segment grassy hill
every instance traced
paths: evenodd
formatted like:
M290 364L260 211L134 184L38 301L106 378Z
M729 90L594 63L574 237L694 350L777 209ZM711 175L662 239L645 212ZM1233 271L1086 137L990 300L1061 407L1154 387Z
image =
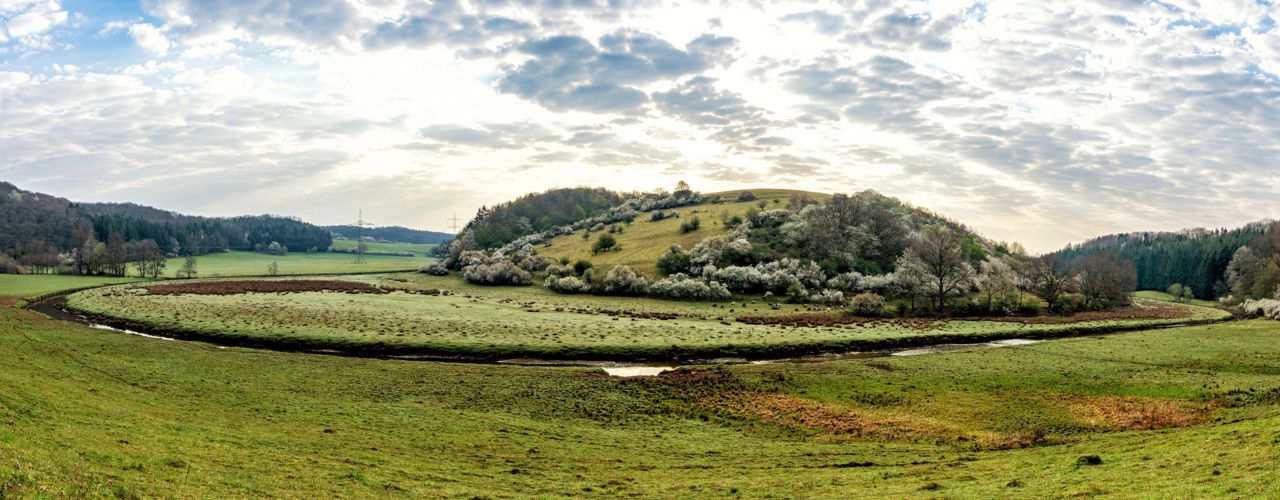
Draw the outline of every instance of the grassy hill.
M593 255L591 249L597 235L593 233L589 239L583 239L584 230L553 239L548 246L539 249L539 253L553 259L568 258L571 262L583 259L590 260L597 268L607 269L615 265L624 264L645 275L654 276L657 259L673 245L678 244L688 250L705 238L727 233L733 228L723 222L735 216L742 217L752 208L759 208L759 203L763 201L768 209L785 207L789 198L796 194L803 194L820 201L829 200L830 194L780 189L749 190L756 195L757 200L741 202L733 201L720 204L707 203L667 210L677 212L678 216L656 221L649 220L649 213L644 213L629 225L623 225L624 232L614 235L622 249ZM688 233L681 233L681 223L693 217L701 218L701 229ZM742 190L712 193L706 196L735 201Z

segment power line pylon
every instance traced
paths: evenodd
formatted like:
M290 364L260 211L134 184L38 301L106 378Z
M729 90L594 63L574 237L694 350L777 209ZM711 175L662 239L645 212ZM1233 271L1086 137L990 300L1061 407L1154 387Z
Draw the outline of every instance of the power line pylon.
M358 213L358 219L353 225L357 227L356 235L357 237L356 256L355 261L356 264L363 264L367 262L364 256L367 249L367 244L363 239L365 229L375 226L372 223L368 222L363 219L363 213L361 208Z
M459 220L457 216L455 211L452 218L448 219L451 223L451 227L454 234L456 235L458 231L458 224Z

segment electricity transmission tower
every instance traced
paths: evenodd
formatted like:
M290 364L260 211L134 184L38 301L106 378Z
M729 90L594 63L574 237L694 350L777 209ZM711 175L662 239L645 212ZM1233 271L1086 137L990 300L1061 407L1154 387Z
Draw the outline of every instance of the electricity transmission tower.
M455 211L452 218L447 220L451 223L452 232L456 235L458 231L458 224L459 220L457 216Z
M367 249L367 245L363 238L365 229L375 226L372 223L368 222L363 219L363 214L362 209L358 212L358 219L353 225L357 227L356 234L357 240L355 264L363 264L367 262L364 256Z

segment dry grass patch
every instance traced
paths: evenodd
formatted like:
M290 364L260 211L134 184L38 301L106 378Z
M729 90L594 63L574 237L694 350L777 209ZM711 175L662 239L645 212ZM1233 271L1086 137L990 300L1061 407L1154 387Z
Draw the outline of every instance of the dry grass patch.
M1076 418L1092 426L1112 430L1148 430L1191 426L1204 422L1211 416L1212 408L1210 404L1148 397L1122 396L1058 396L1050 399L1066 409Z
M878 417L833 404L809 400L787 394L748 392L718 395L701 399L701 405L706 408L740 418L753 419L790 429L819 431L831 434L856 437L874 437L888 439L906 439L939 433L913 422Z
M1171 319L1185 318L1193 316L1193 311L1181 305L1166 303L1161 303L1149 300L1132 306L1100 311L1088 311L1075 313L1067 316L1048 316L1020 317L1016 316L981 318L988 321L1011 322L1018 322L1034 324L1062 324L1095 321Z

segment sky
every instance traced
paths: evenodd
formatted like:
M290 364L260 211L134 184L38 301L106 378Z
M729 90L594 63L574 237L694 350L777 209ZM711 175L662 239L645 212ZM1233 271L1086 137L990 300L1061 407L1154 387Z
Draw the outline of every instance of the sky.
M1280 214L1280 4L1263 1L990 1L722 2L638 0L218 0L77 1L0 0L0 178L28 189L85 201L130 201L199 215L286 214L323 224L354 223L359 209L372 223L442 230L455 213L464 223L478 208L548 188L587 185L626 191L671 188L681 179L703 192L762 186L849 193L870 188L957 219L994 239L1019 242L1035 253L1111 232L1231 226Z

